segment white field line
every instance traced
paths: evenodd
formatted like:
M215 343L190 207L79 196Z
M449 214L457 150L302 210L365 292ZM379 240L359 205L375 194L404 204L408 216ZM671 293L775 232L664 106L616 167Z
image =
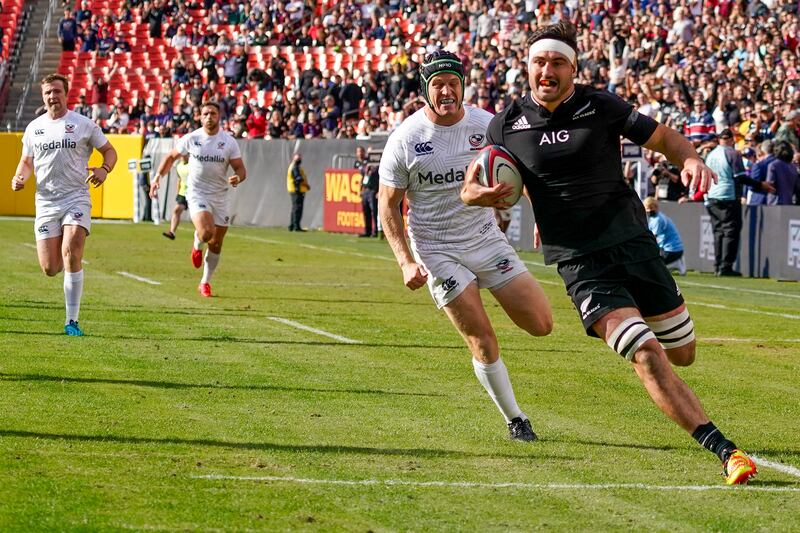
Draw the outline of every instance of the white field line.
M153 285L160 285L162 283L154 280L139 276L133 274L125 271L118 271L117 274L122 276L142 282Z
M724 337L698 337L698 340L702 342L731 342L754 343L800 343L800 338L788 339L775 338L775 339L744 338Z
M339 283L317 282L302 282L280 281L258 280L243 280L237 280L237 284L254 285L269 285L292 286L332 287L340 288L361 287L376 287L379 285L368 283Z
M741 292L766 295L770 296L800 299L800 294L789 294L785 293L753 289L733 287L729 287L718 285L709 284L677 280L679 285L684 285L691 286L736 292Z
M294 246L344 255L350 255L354 256L380 260L384 261L395 262L395 259L384 256L363 253L345 250L340 250L332 248L324 247L301 243L300 244L291 242L268 239L245 235L238 235L238 237L259 242L262 242L270 244L276 244Z
M317 479L271 476L236 476L211 474L212 475L189 476L194 479L242 481L261 482L278 482L302 484L357 486L406 486L411 487L478 488L501 489L505 488L550 491L622 490L665 491L736 491L781 492L800 493L800 487L775 487L759 486L735 487L724 485L654 485L639 483L584 484L580 483L529 483L515 482L501 483L433 481L384 480L374 479L352 480L324 479Z
M349 344L361 344L361 341L351 339L305 325L295 321L279 317L266 317L270 320L276 321L292 327L324 336Z
M751 454L751 458L756 462L757 467L766 467L787 474L800 478L800 469L790 465L784 465L784 464L768 460Z
M714 304L705 302L691 301L687 301L690 307L694 305L739 312L786 318L793 319L800 319L800 315L796 314L782 313L762 311L751 309L735 307L732 307L720 304Z

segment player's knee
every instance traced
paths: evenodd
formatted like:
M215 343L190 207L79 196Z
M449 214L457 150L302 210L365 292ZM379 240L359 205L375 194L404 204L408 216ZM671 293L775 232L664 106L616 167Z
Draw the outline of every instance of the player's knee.
M53 277L60 273L63 269L63 264L42 264L41 267L44 274L49 277Z
M207 229L202 229L197 231L200 240L207 243L210 242L214 235L214 234L213 230Z
M471 334L467 336L468 345L475 359L485 364L490 364L495 362L499 356L499 350L496 337L492 330L478 334Z
M633 355L630 360L640 371L647 375L656 376L662 374L661 369L669 366L665 359L663 351L659 349L657 342L647 342L639 347Z
M671 363L677 366L690 366L695 360L695 348L696 344L694 340L692 342L677 348L668 349L666 350L667 356Z
M538 313L532 317L532 318L523 328L530 334L534 336L544 336L548 335L552 332L553 324L552 314L548 313Z

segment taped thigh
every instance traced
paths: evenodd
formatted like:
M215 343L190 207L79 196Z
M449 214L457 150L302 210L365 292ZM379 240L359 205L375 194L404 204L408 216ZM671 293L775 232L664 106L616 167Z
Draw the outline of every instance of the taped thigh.
M684 309L681 313L663 320L646 322L654 334L656 338L665 349L677 348L688 344L695 340L694 325L687 309Z
M632 361L636 352L642 344L651 339L656 339L656 337L642 318L637 316L629 318L621 322L608 337L607 343L613 350L621 355L628 361Z

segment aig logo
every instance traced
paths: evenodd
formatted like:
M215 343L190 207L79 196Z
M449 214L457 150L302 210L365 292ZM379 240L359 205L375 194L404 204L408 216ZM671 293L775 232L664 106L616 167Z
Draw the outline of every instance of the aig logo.
M569 140L569 132L566 130L561 130L557 132L544 132L541 140L540 141L539 146L550 144L563 143Z
M432 143L429 141L426 142L422 142L415 144L414 149L416 154L421 155L427 155L433 153Z

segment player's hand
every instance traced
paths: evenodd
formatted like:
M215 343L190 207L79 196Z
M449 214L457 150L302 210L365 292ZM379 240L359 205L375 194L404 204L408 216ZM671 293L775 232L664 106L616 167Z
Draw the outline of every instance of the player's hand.
M534 224L533 241L533 245L534 249L536 249L540 248L541 244L540 234L539 231L538 224Z
M11 186L13 191L18 191L23 189L26 181L21 175L16 175L12 178L11 182Z
M157 192L160 186L159 180L153 180L150 185L149 198L153 199L157 198Z
M89 174L85 181L85 183L93 185L96 188L100 186L107 178L107 172L104 168L100 167L86 167Z
M712 183L717 183L718 179L717 175L699 158L690 158L685 161L683 169L681 171L681 179L684 185L693 190L700 191L704 193L708 191Z
M761 183L761 187L762 191L773 194L777 191L773 184L769 182L764 181L762 182Z
M243 181L241 177L238 175L234 174L228 178L228 182L229 182L231 186L235 187Z
M486 187L480 184L477 179L478 166L472 166L468 171L465 177L465 182L460 193L461 200L467 205L499 208L502 209L513 206L505 199L512 193L514 189L512 185L505 183L500 183L492 187Z
M408 263L402 266L402 271L405 285L411 290L415 290L425 285L428 278L428 274L424 266L418 263Z

